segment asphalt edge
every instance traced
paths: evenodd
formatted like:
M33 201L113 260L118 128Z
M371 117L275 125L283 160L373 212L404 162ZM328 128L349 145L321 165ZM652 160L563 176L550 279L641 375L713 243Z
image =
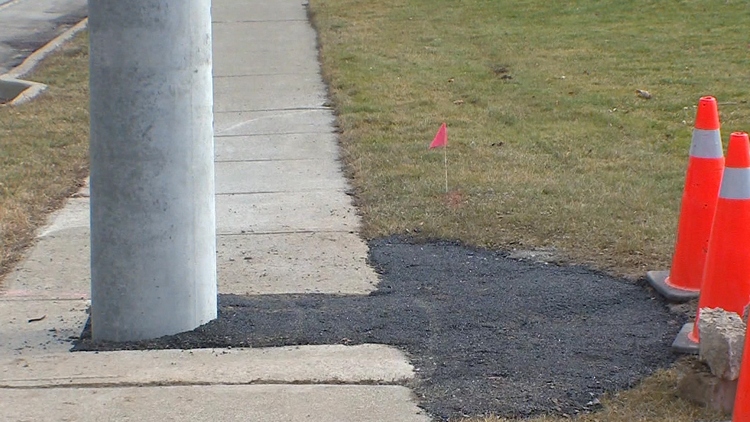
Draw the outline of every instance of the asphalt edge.
M39 49L35 51L20 64L5 74L0 76L0 86L4 83L11 84L19 84L27 86L17 96L6 104L12 106L19 105L32 100L44 91L48 85L32 81L21 79L26 75L32 71L41 61L68 42L76 35L88 27L88 17L81 21L52 40Z

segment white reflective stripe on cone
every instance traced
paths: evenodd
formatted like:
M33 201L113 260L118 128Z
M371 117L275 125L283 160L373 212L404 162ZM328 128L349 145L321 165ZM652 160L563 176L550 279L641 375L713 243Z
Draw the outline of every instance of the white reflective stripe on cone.
M720 130L710 130L694 129L693 132L690 150L690 156L698 158L722 158L723 156L720 134Z
M721 185L719 197L725 199L739 199L741 200L750 199L750 168L725 168Z

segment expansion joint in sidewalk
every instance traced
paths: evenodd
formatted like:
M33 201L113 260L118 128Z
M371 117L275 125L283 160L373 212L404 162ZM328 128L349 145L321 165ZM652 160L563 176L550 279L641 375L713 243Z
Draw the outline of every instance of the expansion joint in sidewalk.
M222 24L243 23L276 23L299 22L308 22L308 19L296 18L292 18L290 19L276 19L254 20L220 20L212 21L212 24Z
M34 296L26 296L12 297L0 296L0 302L77 302L89 300L88 294L84 295L75 297L56 297Z
M244 236L267 235L277 235L300 234L337 233L355 234L355 230L292 230L270 231L252 231L246 230L239 233L218 233L217 236L225 236L229 237Z
M262 162L288 162L311 161L321 161L320 159L302 158L280 158L276 159L268 158L262 159L238 159L234 160L230 159L219 159L214 161L217 163L239 163Z
M216 79L240 78L247 77L258 77L281 76L296 76L307 75L307 72L292 72L282 73L278 72L276 73L249 73L226 75L214 75L213 78Z
M318 131L290 132L272 132L264 133L242 134L215 135L214 134L214 138L241 138L262 137L277 136L300 135L309 135L330 134L334 134L331 130L327 129Z
M167 381L145 382L76 382L72 379L70 384L36 384L22 385L4 384L0 383L0 390L32 390L43 389L47 390L56 389L126 388L135 387L146 388L153 387L215 386L270 385L311 385L315 386L336 385L360 385L364 386L383 385L402 385L408 380L383 381L385 380L340 380L333 379L319 380L274 380L260 379L241 382L218 382L196 381ZM39 378L39 380L23 380L24 382L35 381L46 381ZM97 378L93 376L90 378Z
M351 191L336 189L302 189L293 191L285 190L261 191L235 192L223 192L214 194L218 196L250 195L277 194L295 194L299 193L322 192L341 192L349 195Z
M241 113L264 112L287 111L300 111L319 110L323 110L332 111L333 109L327 106L309 106L307 107L300 107L278 108L270 108L250 109L230 110L226 110L216 111L215 114L226 113Z

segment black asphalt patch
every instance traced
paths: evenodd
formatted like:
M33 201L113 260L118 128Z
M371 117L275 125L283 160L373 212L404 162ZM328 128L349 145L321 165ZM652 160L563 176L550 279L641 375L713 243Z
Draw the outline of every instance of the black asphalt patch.
M629 388L659 368L668 367L675 359L669 347L682 322L647 287L576 266L562 266L509 259L507 254L471 248L448 242L418 244L399 237L370 242L370 263L382 274L379 289L368 296L292 295L237 296L220 294L219 318L193 331L151 341L117 344L92 342L86 331L74 350L95 350L232 347L378 343L392 345L406 351L416 369L416 378L410 385L419 397L420 405L438 419L467 415L497 414L508 418L543 413L571 414L592 409L594 400L604 393Z

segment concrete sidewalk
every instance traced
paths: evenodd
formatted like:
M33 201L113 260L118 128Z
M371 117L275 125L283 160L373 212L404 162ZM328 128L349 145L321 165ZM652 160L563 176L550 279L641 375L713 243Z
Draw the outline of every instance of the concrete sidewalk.
M6 277L0 296L0 421L116 420L159 421L171 420L210 421L248 420L263 421L425 421L430 419L416 406L411 391L402 385L413 377L413 368L401 351L382 345L342 346L310 346L289 348L87 353L70 353L71 339L81 334L89 301L89 265L88 192L85 187L52 217L23 261ZM340 168L332 111L325 106L325 89L319 73L315 36L299 0L215 0L213 5L217 232L219 292L241 294L305 293L366 294L376 288L377 276L366 263L367 245L358 237L359 219L346 192L348 187Z

